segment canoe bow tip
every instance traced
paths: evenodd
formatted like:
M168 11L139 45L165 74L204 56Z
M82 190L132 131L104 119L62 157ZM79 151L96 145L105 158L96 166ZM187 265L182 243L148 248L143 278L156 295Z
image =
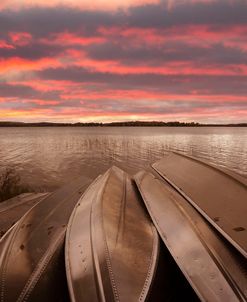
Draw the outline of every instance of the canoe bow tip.
M137 185L140 184L147 173L146 171L142 170L140 171L134 175L134 178L135 182Z
M122 169L114 165L113 165L106 171L109 173L114 173L112 172L119 173L125 173Z

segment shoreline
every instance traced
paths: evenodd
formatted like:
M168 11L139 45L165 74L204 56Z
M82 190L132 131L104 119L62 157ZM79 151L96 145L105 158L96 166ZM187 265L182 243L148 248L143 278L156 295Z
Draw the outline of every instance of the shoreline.
M166 122L127 122L105 123L52 123L48 122L36 123L9 122L0 122L0 128L5 127L74 127L72 128L81 127L191 127L195 128L206 127L247 127L247 123L231 124L208 124L190 123L170 122L164 123Z

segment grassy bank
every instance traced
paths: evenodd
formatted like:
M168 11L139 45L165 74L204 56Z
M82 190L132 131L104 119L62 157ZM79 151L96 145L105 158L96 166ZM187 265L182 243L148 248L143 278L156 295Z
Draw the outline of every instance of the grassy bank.
M14 169L7 168L7 169L3 171L0 175L0 202L1 202L8 199L23 193L30 192L30 189L26 186L21 183L21 181L20 176L16 173Z

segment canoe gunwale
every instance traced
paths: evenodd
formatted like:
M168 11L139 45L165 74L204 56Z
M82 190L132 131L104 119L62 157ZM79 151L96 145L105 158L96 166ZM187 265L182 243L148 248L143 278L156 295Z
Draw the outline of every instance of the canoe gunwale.
M0 215L5 212L13 209L20 206L24 205L29 202L34 201L37 199L40 200L37 202L39 202L50 195L52 193L48 192L46 193L24 193L12 198L0 203ZM22 202L21 200L15 203L11 204L7 204L9 200L13 200L20 197L24 199ZM32 198L32 195L36 195L34 196ZM24 195L26 196L21 196Z
M56 251L59 246L62 246L64 239L65 232L60 234L58 238L56 238L55 242L52 242L51 246L46 251L42 256L42 257L27 281L25 286L19 296L17 301L15 302L22 302L27 300L33 289L36 285L41 277L42 277L42 273L45 272L46 269L52 259L53 258Z
M160 234L161 238L166 238L166 236L163 232L162 229L157 221L154 217L155 217L149 203L147 202L147 198L146 198L144 193L142 191L140 186L138 182L136 180L136 184L140 193L143 198L143 199L148 211L149 212L154 224L156 227L156 228ZM181 270L186 277L186 278L197 295L200 299L201 300L206 302L203 297L198 290L197 287L194 286L193 282L192 282L190 277L184 269L184 268L179 265L178 265ZM169 244L168 247L166 243L165 243L168 248L169 252L170 250Z
M152 254L150 258L150 264L148 269L148 273L144 284L142 292L141 291L139 302L145 301L148 296L149 292L149 290L151 287L153 283L155 274L157 270L158 263L157 259L159 258L159 251L160 253L159 246L160 244L158 234L154 225L151 226L154 240L153 241L153 247Z
M76 204L71 214L67 227L65 239L65 252L65 262L66 274L68 287L70 295L70 300L71 298L72 302L76 302L76 298L74 294L73 286L73 282L71 276L71 263L69 259L70 252L69 254L70 238L71 230L73 222L77 209L77 208L80 204L83 198L88 192L88 191L92 189L93 186L95 186L102 176L103 175L99 175L88 187L84 192Z
M93 262L95 274L97 278L98 282L97 283L101 301L105 301L104 287L104 283L102 277L101 271L101 267L96 245L99 244L97 237L100 236L103 240L101 248L103 248L104 252L105 260L105 266L106 264L108 275L107 273L108 284L111 284L111 290L110 294L117 301L119 300L119 296L117 290L117 286L116 286L110 259L109 251L108 248L105 234L103 221L102 208L101 197L103 196L106 186L109 181L109 172L104 175L102 175L101 179L103 183L98 192L96 192L95 197L92 201L91 207L90 218L90 226L91 224L90 233L92 253L94 261ZM98 219L95 219L95 217L98 213Z

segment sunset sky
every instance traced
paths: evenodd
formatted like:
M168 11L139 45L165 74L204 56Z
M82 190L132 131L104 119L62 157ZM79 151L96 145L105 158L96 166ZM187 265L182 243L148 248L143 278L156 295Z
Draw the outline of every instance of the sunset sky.
M137 120L190 121L206 123L230 123L247 122L247 0L75 0L1 0L0 5L0 121L7 121L100 122Z

